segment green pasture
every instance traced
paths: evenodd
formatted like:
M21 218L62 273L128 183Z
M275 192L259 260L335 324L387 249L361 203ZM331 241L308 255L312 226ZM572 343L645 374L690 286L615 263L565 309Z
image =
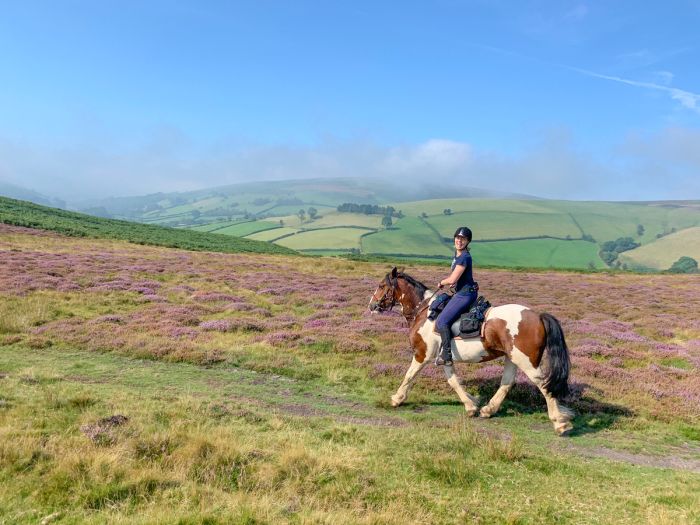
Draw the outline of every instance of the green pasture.
M430 217L426 220L439 231L443 237L450 238L458 226L466 225L472 229L475 241L481 239L496 239L520 237L532 237L543 236L581 238L581 232L569 216L565 214L551 213L539 213L500 211L471 211L455 213L449 216L443 215Z
M376 233L367 235L362 238L362 253L373 254L406 254L429 255L452 255L452 250L440 240L439 235L417 217L405 217L395 221L394 226L388 230L382 230Z
M189 229L197 231L212 232L234 225L240 224L243 222L247 222L249 221L233 220L225 220L219 221L212 222L205 224L187 227Z
M569 268L573 269L602 268L606 267L598 255L599 248L597 244L584 241L569 241L553 239L532 239L528 240L487 242L476 242L471 245L471 252L473 256L475 266L483 265L509 267L548 268Z
M502 211L528 213L557 213L544 204L549 201L541 200L518 200L496 199L474 199L462 198L460 199L437 199L408 202L397 202L390 204L395 208L402 211L405 215L420 216L423 212L429 216L442 215L445 209L451 209L453 213L474 211L497 212Z
M240 237L244 237L254 233L279 228L279 223L275 222L260 220L250 221L232 225L216 230L216 233Z
M369 228L381 228L382 215L372 215L353 213L344 213L333 211L324 213L319 218L314 220L304 227L316 228L334 226L357 226Z
M619 257L620 261L634 267L652 268L658 270L666 270L682 256L689 256L700 262L700 227L693 227L670 234L633 250L621 253Z
M694 226L700 225L700 208L693 206L667 206L645 203L586 202L566 201L547 201L547 206L571 214L587 235L591 235L598 243L623 237L632 237L637 242L647 243L655 240L657 235L671 232L673 228L678 230ZM638 236L637 227L641 224L644 228L644 235Z
M262 241L268 242L285 235L291 234L299 231L298 229L289 227L279 227L281 228L270 229L257 232L246 236L247 239Z
M359 248L359 241L362 234L368 231L356 228L332 228L330 229L302 231L298 233L278 240L276 244L296 250L310 250L319 249L342 250L348 250L352 248Z

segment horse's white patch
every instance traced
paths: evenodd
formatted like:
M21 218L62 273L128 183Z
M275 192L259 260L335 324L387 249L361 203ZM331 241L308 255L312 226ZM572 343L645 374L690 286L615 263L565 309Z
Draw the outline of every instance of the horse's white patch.
M462 362L477 363L481 361L488 353L479 337L474 338L453 340L452 347L453 355L456 359L456 361Z
M519 324L522 319L522 312L529 309L523 305L513 304L507 304L495 308L493 313L496 317L506 321L506 326L510 334L514 338L518 333L518 328Z

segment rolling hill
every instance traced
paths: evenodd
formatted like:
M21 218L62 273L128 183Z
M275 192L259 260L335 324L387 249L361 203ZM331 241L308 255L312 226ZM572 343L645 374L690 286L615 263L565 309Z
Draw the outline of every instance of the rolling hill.
M134 243L179 248L198 251L214 251L230 253L244 252L267 253L293 253L293 251L277 245L232 236L123 221L103 218L47 207L24 201L0 197L0 223L52 231L71 236L126 240Z

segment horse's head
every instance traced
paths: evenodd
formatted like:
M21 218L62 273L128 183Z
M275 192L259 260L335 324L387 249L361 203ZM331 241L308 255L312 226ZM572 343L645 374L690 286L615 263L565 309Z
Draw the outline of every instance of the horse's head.
M373 313L390 310L397 304L399 294L398 271L395 266L384 278L379 284L371 298L369 304L369 310Z

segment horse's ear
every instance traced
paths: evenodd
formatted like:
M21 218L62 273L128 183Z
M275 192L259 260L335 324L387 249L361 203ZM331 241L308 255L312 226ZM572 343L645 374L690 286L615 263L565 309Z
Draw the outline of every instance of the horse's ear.
M397 267L393 267L391 274L392 278L396 278L397 276Z

